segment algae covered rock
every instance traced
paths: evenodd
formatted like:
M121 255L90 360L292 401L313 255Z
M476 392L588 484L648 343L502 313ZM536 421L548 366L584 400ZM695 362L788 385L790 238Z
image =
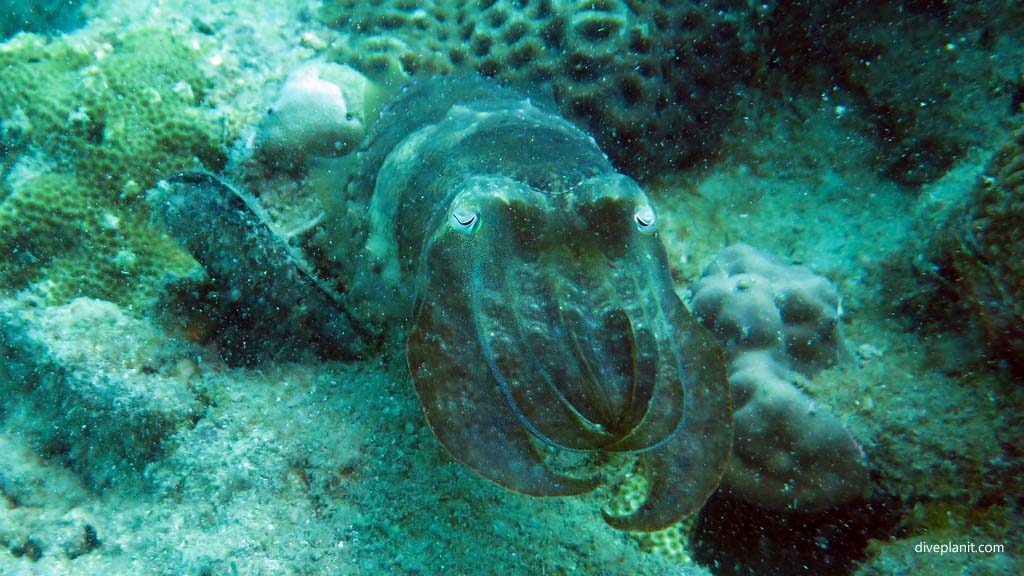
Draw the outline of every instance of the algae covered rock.
M167 340L163 332L146 321L135 319L110 302L81 298L62 306L46 307L27 299L0 301L0 399L0 414L6 428L18 430L38 454L54 457L85 477L94 487L115 483L136 474L162 453L164 440L179 428L189 426L201 407L179 373L181 363L188 363L195 352Z
M149 226L146 211L135 199L159 178L184 168L204 165L216 168L224 163L222 135L215 115L202 104L206 81L195 65L202 53L163 30L133 30L104 41L77 37L46 38L23 34L0 46L0 123L5 143L0 162L0 253L10 256L0 261L0 284L12 289L30 287L51 302L64 302L83 294L134 304L147 297L158 280L169 272L186 274L195 264Z

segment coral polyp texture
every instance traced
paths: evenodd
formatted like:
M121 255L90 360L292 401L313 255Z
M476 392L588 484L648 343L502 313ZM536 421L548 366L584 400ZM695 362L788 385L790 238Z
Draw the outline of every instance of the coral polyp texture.
M733 16L713 3L635 2L612 0L457 1L433 4L403 0L374 1L335 0L321 9L321 19L345 35L333 48L336 57L379 79L406 79L439 74L475 72L520 87L536 87L545 93L549 87L563 114L585 125L620 168L640 177L660 167L685 164L714 149L723 126L730 118L737 91L749 71Z
M953 233L936 236L945 247L955 272L958 289L984 331L995 354L1008 360L1017 370L1024 371L1024 227L1024 128L1016 132L996 153L977 182L961 216L953 220Z
M740 497L765 508L816 512L850 501L863 493L867 483L867 469L859 446L840 421L804 394L794 383L839 361L841 345L837 327L841 312L839 295L833 283L804 267L784 264L773 257L741 243L722 250L693 288L692 309L704 325L720 340L726 350L734 408L734 448L722 486Z
M175 246L152 231L136 197L163 176L198 164L218 168L225 162L217 119L201 106L205 81L194 64L202 54L162 30L136 30L111 38L109 42L70 37L50 39L22 34L0 46L0 116L4 141L0 187L0 253L12 255L0 262L0 286L18 289L30 286L49 301L63 302L82 294L133 304L167 271L186 272L194 263Z

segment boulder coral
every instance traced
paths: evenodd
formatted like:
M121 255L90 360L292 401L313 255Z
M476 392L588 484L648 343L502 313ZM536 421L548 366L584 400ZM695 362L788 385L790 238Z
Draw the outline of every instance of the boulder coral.
M734 449L723 483L725 489L750 502L771 509L817 512L846 502L863 493L867 483L867 470L863 453L843 424L802 392L795 383L838 361L842 347L837 325L842 311L837 290L829 281L804 267L787 265L750 246L739 244L723 249L693 288L691 305L699 320L720 340L726 350L734 408Z
M722 342L731 360L747 352L768 351L777 362L808 374L835 364L840 354L839 320L842 313L840 297L834 285L825 278L804 267L783 264L771 255L745 244L736 244L721 250L694 288L693 306L695 311Z
M81 36L46 38L23 33L0 46L0 131L3 137L0 162L0 253L10 256L0 261L0 285L18 289L30 287L47 301L64 302L83 294L137 305L167 272L187 273L195 263L151 228L139 195L169 173L200 165L216 169L225 163L223 140L216 116L202 106L206 82L195 64L203 52L187 46L165 30L137 30L122 33L106 42Z
M436 2L332 0L324 3L319 18L343 36L329 51L332 58L353 65L376 80L399 83L435 75L476 73L513 86L537 88L536 92L552 94L562 114L584 125L619 168L639 177L658 173L661 167L684 165L715 149L722 131L731 118L742 85L751 71L738 23L742 18L729 3L629 2L621 0L500 0Z

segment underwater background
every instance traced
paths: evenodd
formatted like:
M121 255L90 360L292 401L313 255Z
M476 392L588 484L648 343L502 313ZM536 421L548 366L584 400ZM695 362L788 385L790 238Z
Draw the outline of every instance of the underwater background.
M1016 1L871 0L659 2L542 0L213 2L99 0L27 3L0 0L0 527L0 574L1021 574L1024 524L1024 5ZM238 248L224 257L238 268L219 286L181 241L154 221L151 197L176 173L199 170L220 174L252 193L289 242L308 251L319 270L346 255L318 253L314 230L335 229L370 207L324 200L346 165L322 160L347 154L400 87L432 76L478 74L529 91L594 136L617 169L637 180L652 200L678 294L730 351L793 293L813 303L784 324L814 323L803 354L791 351L773 404L757 414L736 409L736 425L813 436L800 414L824 414L829 426L824 456L855 446L856 493L824 490L812 510L745 489L736 474L694 515L662 531L635 533L613 530L601 516L643 498L632 471L585 497L533 498L502 489L451 458L431 432L406 367L401 326L370 352L338 353L315 320L286 310L277 327L259 323L254 285L278 283L277 270L248 253L263 236L233 236L198 213L199 233ZM362 73L358 104L325 135L318 93L300 81L312 62L329 85L334 64ZM746 264L731 296L715 296L713 281L732 257ZM732 452L785 467L786 453L737 444ZM768 290L767 302L743 300L747 283Z

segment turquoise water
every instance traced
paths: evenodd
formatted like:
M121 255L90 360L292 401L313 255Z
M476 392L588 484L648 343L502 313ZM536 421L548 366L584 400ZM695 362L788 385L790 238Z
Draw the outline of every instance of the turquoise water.
M1024 245L1024 10L1017 2L568 2L162 2L98 1L6 6L0 52L0 574L1020 574Z

